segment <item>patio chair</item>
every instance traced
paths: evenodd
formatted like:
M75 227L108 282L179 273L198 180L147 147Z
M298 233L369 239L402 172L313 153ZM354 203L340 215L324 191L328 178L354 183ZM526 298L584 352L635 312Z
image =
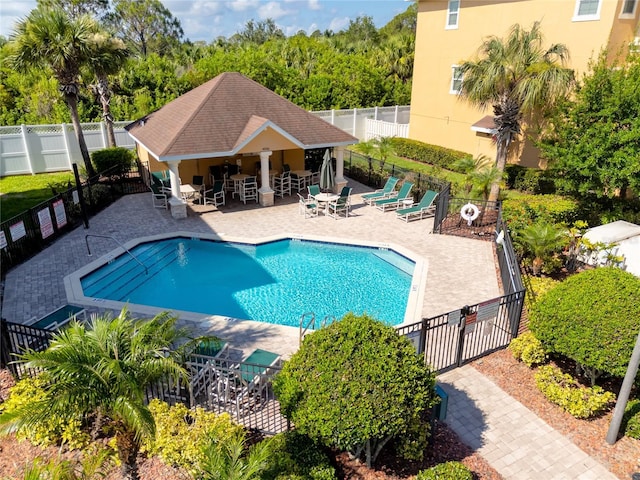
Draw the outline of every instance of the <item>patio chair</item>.
M274 189L275 195L279 196L283 198L285 194L291 195L291 179L289 171L285 171L280 175L275 177L274 182Z
M420 219L435 215L435 207L434 202L438 194L438 192L427 190L418 204L412 206L407 208L403 208L396 211L397 217L409 222L413 218L417 217Z
M204 191L205 187L204 180L204 176L200 175L194 175L192 178L192 184L197 191L194 198L200 200L201 204L202 202L202 194Z
M252 409L261 404L266 398L267 389L269 388L271 378L274 373L273 367L279 367L282 362L280 355L272 352L260 349L256 349L247 357L242 362L235 371L237 381L235 386L234 399L236 410L240 412L246 409Z
M246 204L247 200L254 200L258 203L258 192L257 179L255 176L251 176L244 179L240 188L239 197L242 202Z
M402 205L404 200L410 199L410 192L414 184L410 182L404 182L400 189L396 197L382 199L373 201L376 207L384 212L388 209L393 210L398 209Z
M168 209L168 195L163 191L161 189L157 184L153 183L150 186L152 196L152 200L154 208L159 208Z
M305 218L314 217L318 216L318 206L316 201L312 197L306 198L298 192L299 202L299 213L305 215Z
M211 385L217 382L219 376L218 367L224 368L228 367L229 353L229 347L228 343L216 338L208 338L200 341L187 358L186 366L189 373L191 389L193 393L193 398L197 397L211 389Z
M321 192L319 184L308 185L308 198L310 198L314 199L316 195L320 194Z
M346 218L349 216L351 187L343 187L339 198L334 201L329 203L328 206L327 214L333 218L338 219L342 214Z
M82 320L86 322L87 316L85 308L73 305L67 304L39 318L35 317L31 318L27 325L31 327L49 330L56 330L65 325L73 319L78 319L78 317L82 316Z
M370 193L363 194L362 198L365 203L372 205L373 201L381 199L390 197L395 195L395 187L399 180L398 178L391 176L387 180L383 188Z
M227 164L226 167L226 172L224 177L225 179L225 183L224 190L233 192L235 190L235 186L234 181L230 178L231 176L239 173L239 167L234 164Z
M217 207L220 205L225 205L226 200L225 196L224 185L224 180L215 180L212 188L204 191L202 199L204 205L211 204Z
M211 185L213 185L216 179L217 180L223 180L224 175L223 175L221 166L216 165L211 165L213 166L209 166L209 180Z
M305 177L299 176L295 174L291 173L291 188L296 190L299 192L303 191L306 187L306 181Z

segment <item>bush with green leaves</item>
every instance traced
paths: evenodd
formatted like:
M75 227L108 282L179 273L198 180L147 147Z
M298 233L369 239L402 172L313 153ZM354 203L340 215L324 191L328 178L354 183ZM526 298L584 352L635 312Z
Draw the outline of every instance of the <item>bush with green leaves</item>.
M416 476L416 480L473 480L474 477L470 469L460 462L456 461L451 461L436 465L428 469L420 471Z
M640 279L629 273L613 267L602 267L596 269L585 271L570 277L549 291L536 302L530 311L529 328L542 343L545 351L562 355L571 359L579 364L594 385L598 377L604 373L622 378L625 374L638 332L637 320L640 316Z
M532 294L528 291L525 297L525 305L527 309L531 309L534 303L550 290L559 284L559 281L550 277L544 277L528 276L527 281L529 282Z
M426 163L460 173L466 173L463 168L458 168L458 161L463 158L472 158L472 154L435 145L427 144L416 140L394 137L390 141L396 155L417 161L422 163Z
M261 478L265 480L333 480L337 478L336 473L324 448L305 435L294 430L274 436L270 442L270 452L268 465Z
M598 386L588 388L583 386L569 374L565 374L557 367L550 365L540 367L534 376L537 387L548 399L576 418L583 419L591 418L608 410L615 400L615 394L604 390Z
M579 204L576 200L558 195L533 195L523 194L513 198L505 199L502 204L502 211L503 217L507 224L515 240L520 231L537 221L541 221L552 224L559 224L565 226L571 225L579 218Z
M90 435L83 428L82 418L64 419L56 415L49 415L46 419L36 424L32 424L19 428L16 433L18 439L28 439L31 443L41 446L63 445L70 450L85 448L90 442ZM32 377L27 377L19 381L11 389L8 399L0 406L3 416L9 417L26 405L34 404L45 401L50 396L44 387L48 384L45 373Z
M511 341L508 347L515 359L524 363L529 367L546 363L547 357L540 341L534 336L532 332L527 331Z
M91 155L91 159L96 170L99 173L105 174L110 177L120 177L130 170L133 160L133 154L129 149L122 147L113 147L95 151Z
M623 426L625 435L640 441L640 399L631 399L627 404L623 418Z
M366 315L358 316L347 314L342 320L307 335L301 347L286 363L274 382L274 389L279 400L282 413L296 425L296 429L327 446L350 451L357 457L363 454L369 467L385 445L394 438L405 434L416 420L422 417L435 402L435 376L418 355L409 340L397 334L395 329Z
M221 443L244 431L243 427L235 424L229 415L225 413L218 415L198 407L191 409L180 403L173 406L154 398L148 405L155 421L156 431L155 440L147 441L143 446L143 450L150 455L157 455L167 464L180 466L194 474L199 469L205 458L202 441L206 438L215 438Z

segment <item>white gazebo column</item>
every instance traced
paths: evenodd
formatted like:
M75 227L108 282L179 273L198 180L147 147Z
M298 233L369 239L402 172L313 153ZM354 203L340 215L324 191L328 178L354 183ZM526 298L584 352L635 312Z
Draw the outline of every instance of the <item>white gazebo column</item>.
M259 198L259 202L261 206L270 206L274 205L274 192L270 185L269 159L273 152L269 150L262 150L260 154L261 188L258 190Z
M177 219L182 218L187 218L186 202L182 198L180 191L180 182L179 167L180 161L172 161L168 163L171 187L171 197L169 200L169 204L172 217Z
M335 193L340 193L343 187L347 185L347 181L344 177L344 147L339 146L334 148L334 151L336 159L336 165L335 184L334 188Z

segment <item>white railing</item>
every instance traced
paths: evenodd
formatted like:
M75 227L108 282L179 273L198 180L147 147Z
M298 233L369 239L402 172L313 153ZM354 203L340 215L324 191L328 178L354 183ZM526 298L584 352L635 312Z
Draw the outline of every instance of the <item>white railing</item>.
M84 165L72 124L54 124L52 125L25 125L0 127L0 177L13 175L72 170L72 164ZM410 106L393 106L356 109L319 111L310 112L363 141L378 136L390 136L407 137ZM108 147L105 123L81 123L89 153ZM133 149L135 144L132 138L123 128L130 122L114 122L116 145Z
M382 137L397 137L408 138L409 130L409 124L404 124L388 122L380 120L367 119L366 124L365 140L369 140Z

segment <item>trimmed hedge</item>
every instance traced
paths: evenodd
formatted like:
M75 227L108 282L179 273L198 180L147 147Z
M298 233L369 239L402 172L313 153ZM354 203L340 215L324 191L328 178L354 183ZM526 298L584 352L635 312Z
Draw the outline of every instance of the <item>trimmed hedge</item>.
M547 365L539 368L534 376L537 387L551 401L576 418L585 419L598 415L609 409L617 397L611 392L605 391L600 387L596 386L589 388L584 387L571 376L563 373L560 369L551 365Z
M91 154L91 159L96 171L100 173L108 172L108 176L119 177L125 174L131 167L133 160L133 153L125 147L113 147L96 151Z
M307 436L294 431L290 431L273 436L269 445L270 454L267 468L261 475L262 480L333 480L337 478L335 470L323 448Z
M623 420L624 429L625 435L640 441L640 400L636 399L631 399L627 404Z
M395 137L391 139L391 143L396 155L417 161L422 163L426 163L442 167L446 169L460 173L467 173L455 167L455 163L462 158L472 158L471 154L439 146L427 144L416 140Z
M439 464L426 470L421 471L416 475L416 480L473 480L473 475L469 468L460 462L456 461L452 461Z

